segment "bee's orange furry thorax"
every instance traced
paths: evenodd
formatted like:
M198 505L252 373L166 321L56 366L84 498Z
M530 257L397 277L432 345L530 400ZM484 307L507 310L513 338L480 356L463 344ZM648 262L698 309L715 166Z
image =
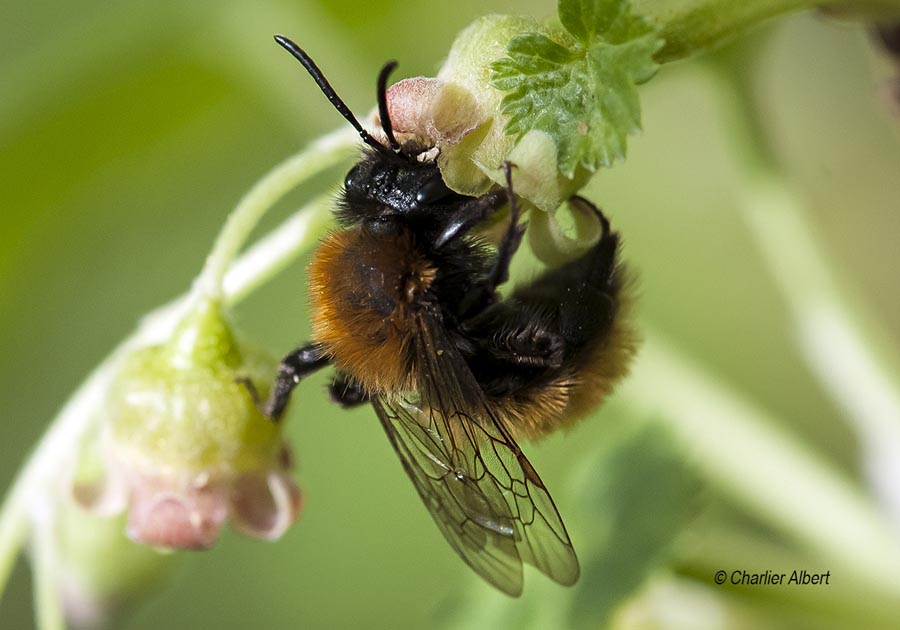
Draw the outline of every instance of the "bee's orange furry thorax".
M432 284L436 271L417 249L412 235L406 232L395 235L372 234L358 227L330 234L319 246L309 268L309 296L312 314L313 340L322 345L338 369L361 384L371 393L415 390L414 349L412 345L412 318L420 300Z

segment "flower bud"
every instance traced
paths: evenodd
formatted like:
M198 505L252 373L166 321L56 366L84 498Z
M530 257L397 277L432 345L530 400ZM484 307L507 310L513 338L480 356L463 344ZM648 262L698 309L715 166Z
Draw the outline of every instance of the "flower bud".
M80 491L83 502L99 512L112 513L127 508L127 535L137 542L168 548L201 549L212 546L227 518L242 532L264 539L277 539L296 518L300 508L300 494L290 475L290 456L279 425L259 412L247 381L263 392L274 379L276 361L261 351L238 342L216 302L204 299L183 320L168 343L139 349L125 359L109 390L101 439L107 473L102 484Z
M502 166L507 161L515 165L513 176L514 191L526 209L540 209L541 220L533 221L530 242L544 244L534 251L545 262L556 265L579 255L595 243L600 233L599 227L578 229L571 236L557 224L555 215L559 207L588 182L591 173L579 166L571 177L563 176L558 170L556 141L550 135L537 129L526 132L520 139L506 133L507 117L501 110L504 93L492 86L492 64L507 55L507 47L513 38L524 33L553 34L558 27L537 22L534 18L490 14L477 20L458 35L437 78L417 77L403 80L387 89L387 105L394 131L400 138L406 133L437 150L437 162L445 182L453 191L472 196L484 195L491 187L507 185ZM584 220L577 215L574 220L580 225Z

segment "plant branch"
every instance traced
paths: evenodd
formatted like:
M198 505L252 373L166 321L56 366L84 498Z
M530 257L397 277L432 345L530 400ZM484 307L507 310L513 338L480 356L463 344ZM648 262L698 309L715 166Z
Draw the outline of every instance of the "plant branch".
M696 366L650 330L636 368L621 390L626 401L639 410L661 420L704 472L704 477L746 508L809 549L833 561L849 576L873 590L896 597L900 592L900 542L881 517L853 486L828 464L779 426L776 420Z
M358 137L351 127L342 128L321 138L305 149L274 168L244 196L226 221L206 261L205 266L197 280L197 284L202 294L213 299L221 298L225 273L266 211L288 192L304 181L332 167L349 160L358 150Z
M854 10L864 14L878 13L900 15L900 0L804 0L632 0L635 10L658 26L660 34L665 40L665 44L655 57L659 63L666 63L683 59L714 48L735 36L746 32L771 18L806 9L838 4L845 10Z

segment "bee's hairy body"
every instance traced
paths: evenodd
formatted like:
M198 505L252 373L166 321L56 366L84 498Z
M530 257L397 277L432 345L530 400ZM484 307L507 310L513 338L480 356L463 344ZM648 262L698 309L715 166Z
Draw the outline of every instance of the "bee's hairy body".
M342 374L368 397L418 391L418 376L426 367L418 364L417 316L424 311L440 319L476 377L490 406L516 436L537 437L596 408L624 372L635 348L635 337L624 316L630 302L622 270L616 265L617 235L610 234L582 259L544 275L501 302L495 294L488 297L489 305L473 315L459 312L460 307L490 272L491 262L490 248L475 238L459 238L435 249L433 241L442 224L411 227L403 220L384 219L373 227L360 224L330 234L320 245L308 270L314 341Z
M437 273L436 267L415 248L412 235L407 232L396 234L375 234L358 227L350 230L332 233L320 244L309 270L310 298L312 309L313 341L320 344L339 370L361 385L368 395L414 391L417 386L412 332L416 312L431 305L435 299L430 293Z
M308 274L314 338L285 356L262 411L275 420L282 416L294 389L306 375L332 364L337 371L328 391L344 408L370 402L404 469L448 543L475 572L508 595L520 595L525 562L562 585L575 584L580 571L574 548L547 488L516 442L516 437L539 437L595 408L627 370L637 342L629 323L629 283L618 261L619 238L600 211L580 196L569 201L575 208L594 214L603 229L599 241L580 258L544 273L502 299L496 289L507 281L509 266L524 234L513 189L512 164L503 164L507 187L469 198L446 187L435 159L438 150L419 139L402 143L393 135L385 83L395 63L386 63L378 78L378 112L387 143L376 140L362 127L309 56L294 43L279 35L276 40L301 62L336 109L358 132L368 148L347 176L334 214L341 228L327 236L315 252ZM477 230L505 207L510 208L508 225L494 248L477 236Z

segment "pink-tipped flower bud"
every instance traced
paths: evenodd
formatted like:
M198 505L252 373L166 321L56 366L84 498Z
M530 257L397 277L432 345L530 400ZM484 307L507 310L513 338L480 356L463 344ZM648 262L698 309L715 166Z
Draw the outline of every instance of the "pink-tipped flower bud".
M507 162L514 164L513 187L523 209L537 211L529 229L529 241L538 257L546 263L555 266L580 255L596 242L600 234L599 226L593 216L585 218L565 204L589 179L591 172L581 166L568 176L560 172L555 137L537 128L517 136L507 132L508 117L503 111L504 93L494 86L492 65L508 54L507 47L514 38L529 32L556 36L559 28L552 24L542 24L531 18L490 14L477 20L458 35L443 66L435 78L416 77L404 79L389 87L386 94L387 108L395 134L402 143L411 138L430 151L423 154L436 160L444 180L450 189L465 195L480 196L492 188L506 185L503 165ZM575 229L565 229L562 224L574 224ZM374 119L379 127L381 122L376 112Z
M102 483L77 489L83 503L107 514L127 509L127 535L135 541L159 547L202 550L213 545L227 519L242 533L269 540L277 539L298 516L301 505L300 492L291 477L291 459L279 425L258 411L247 380L262 392L273 381L276 362L266 354L237 341L216 302L204 300L190 312L167 343L138 350L125 359L109 390L101 442L107 471Z

